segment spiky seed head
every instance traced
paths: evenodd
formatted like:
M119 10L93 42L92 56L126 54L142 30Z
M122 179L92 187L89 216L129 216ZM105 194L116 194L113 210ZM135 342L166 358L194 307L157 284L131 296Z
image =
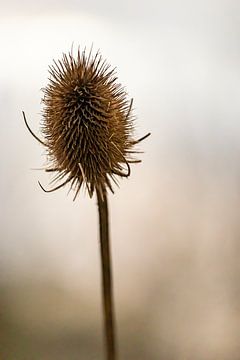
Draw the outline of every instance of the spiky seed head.
M85 184L91 197L95 190L102 192L108 187L112 190L111 180L116 180L115 175L124 176L129 176L129 165L132 148L137 142L133 140L133 117L131 107L132 103L127 98L126 92L116 81L115 73L102 58L98 51L95 56L78 51L77 58L73 57L72 53L64 54L61 60L54 62L49 71L51 75L47 87L43 89L44 93L43 101L44 105L42 130L44 135L51 166L48 170L57 172L55 179L66 178L64 184L71 181L71 185L75 190L77 195L82 185Z

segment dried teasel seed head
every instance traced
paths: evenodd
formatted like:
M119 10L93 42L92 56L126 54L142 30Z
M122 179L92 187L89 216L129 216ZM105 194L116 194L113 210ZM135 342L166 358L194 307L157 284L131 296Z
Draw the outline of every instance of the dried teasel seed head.
M134 152L133 147L139 140L133 140L133 127L132 102L127 99L126 91L116 82L117 79L114 72L97 51L94 57L91 52L87 55L85 51L78 50L77 58L73 57L72 53L64 54L61 60L54 62L49 71L51 75L47 86L44 90L43 105L44 103L42 130L45 138L44 143L46 147L51 166L45 171L57 171L54 180L65 179L63 183L52 190L57 189L69 182L76 192L75 197L84 183L91 197L96 189L102 194L108 187L112 192L111 180L116 181L116 175L127 177L130 173L129 162L138 162L130 157Z

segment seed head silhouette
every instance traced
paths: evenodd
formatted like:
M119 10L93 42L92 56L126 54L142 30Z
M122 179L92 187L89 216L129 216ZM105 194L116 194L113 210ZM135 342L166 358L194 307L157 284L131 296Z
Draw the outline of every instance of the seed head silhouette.
M50 190L46 190L40 185L44 191L48 192L56 190L69 183L75 191L74 200L84 184L91 198L95 190L103 193L108 187L113 193L112 181L117 182L116 176L126 177L130 175L130 163L141 161L131 158L135 151L133 146L151 134L149 134L138 140L133 140L134 118L132 111L132 100L128 100L125 90L117 81L115 71L102 58L98 51L93 57L91 50L87 56L85 51L78 50L77 57L73 57L72 53L64 54L62 59L49 68L50 75L49 84L43 89L44 93L43 102L44 106L43 113L42 130L44 137L44 141L38 140L46 146L50 166L45 170L57 172L54 181L65 179L63 183Z
M47 149L48 160L49 166L44 170L57 173L52 181L61 181L59 186L46 191L39 182L41 188L47 192L55 191L68 183L75 192L74 200L83 185L87 188L90 198L96 191L99 217L99 226L102 278L102 290L106 352L106 360L116 360L115 331L112 280L107 191L108 188L113 192L112 182L117 183L117 177L128 177L130 173L130 163L141 162L131 157L136 153L135 145L147 137L150 133L135 141L133 134L134 128L134 116L132 112L132 100L129 100L123 87L118 83L114 70L104 61L98 51L93 57L91 50L87 56L85 51L78 50L76 59L71 53L66 54L49 69L50 75L49 83L44 89L42 131L44 139L40 139L33 133L28 124L23 111L23 116L26 125L31 134Z

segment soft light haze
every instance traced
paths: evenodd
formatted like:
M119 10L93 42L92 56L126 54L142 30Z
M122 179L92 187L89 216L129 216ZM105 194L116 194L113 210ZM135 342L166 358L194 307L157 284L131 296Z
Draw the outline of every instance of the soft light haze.
M0 101L1 121L0 144L1 173L0 182L0 220L1 226L0 263L1 307L5 311L0 315L3 339L0 343L0 358L9 360L102 359L100 279L100 269L97 226L96 199L91 200L82 192L74 203L67 187L55 193L45 195L39 187L37 181L48 187L51 179L47 173L32 168L43 168L46 163L44 150L27 131L22 118L23 109L32 128L41 137L42 88L48 83L48 66L61 57L63 52L77 51L78 47L102 51L102 55L116 70L119 80L133 99L136 118L136 133L139 137L150 131L153 135L140 145L145 154L139 154L143 162L132 166L132 176L127 180L121 180L114 196L110 195L112 241L115 293L120 354L122 359L155 360L238 360L240 319L239 306L239 243L240 125L240 66L240 2L236 0L176 1L101 1L51 1L0 2Z

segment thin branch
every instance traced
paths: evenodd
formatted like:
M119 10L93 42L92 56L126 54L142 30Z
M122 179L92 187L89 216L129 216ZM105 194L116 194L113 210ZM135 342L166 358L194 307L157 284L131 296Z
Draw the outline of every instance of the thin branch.
M99 216L100 243L101 251L102 282L102 295L103 299L104 319L105 328L106 348L106 360L116 360L115 330L114 319L113 293L112 284L111 256L110 249L109 231L108 212L108 207L106 190L104 189L103 191L97 190L97 196Z

